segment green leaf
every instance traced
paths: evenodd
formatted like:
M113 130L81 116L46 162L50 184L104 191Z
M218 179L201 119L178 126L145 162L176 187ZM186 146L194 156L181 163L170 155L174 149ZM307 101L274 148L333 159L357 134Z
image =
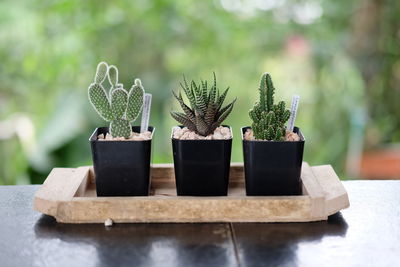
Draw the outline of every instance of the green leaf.
M214 122L216 113L217 113L217 109L215 104L213 103L209 103L209 104L206 111L204 118L204 120L207 125L211 125Z
M203 136L206 136L211 133L210 131L210 127L206 123L201 116L196 116L196 133L197 133Z
M227 109L219 116L217 123L219 125L226 119L231 112L233 108L234 104L236 101L236 99L234 99L231 103L227 105Z
M202 94L203 98L206 103L207 106L208 104L208 94L207 81L205 81L201 80L202 90Z
M237 99L235 98L233 101L218 111L217 118L218 118L223 115L226 111L226 110L234 108L233 107L233 106Z
M184 82L184 86L181 82L180 84L184 91L190 103L192 109L195 109L196 107L196 100L193 91L189 87L186 80L185 76L183 76Z
M228 87L223 93L222 95L218 97L217 104L217 108L220 109L223 103L230 88Z
M196 126L195 125L185 114L177 112L172 111L170 114L176 121L180 123L184 126L188 128L189 130L194 131L196 130Z
M173 90L173 96L176 98L180 105L182 109L188 118L194 123L195 123L195 116L193 111L184 103L181 93L179 93L179 97Z
M206 102L203 98L202 90L201 89L199 85L198 87L194 81L193 80L191 85L192 87L192 92L193 90L195 94L196 104L196 108L199 113L203 116L204 116L205 112L206 114L207 108Z
M214 82L213 86L211 88L210 93L209 91L208 103L212 103L215 102L216 90L217 92L216 77L215 72L213 72Z

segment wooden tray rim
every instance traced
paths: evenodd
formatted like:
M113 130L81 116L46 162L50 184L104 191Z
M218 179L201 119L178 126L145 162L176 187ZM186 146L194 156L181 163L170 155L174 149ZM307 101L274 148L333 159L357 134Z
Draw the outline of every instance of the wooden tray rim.
M242 201L245 207L251 207L255 205L267 206L275 202L277 206L284 202L295 205L299 201L308 207L310 213L305 216L295 216L288 218L282 215L260 218L253 214L254 218L236 218L234 213L226 214L222 217L215 217L206 218L202 215L198 219L185 217L181 218L176 218L165 216L153 217L143 214L142 218L128 216L129 218L120 217L113 219L119 222L243 222L281 222L294 221L292 222L326 220L328 216L350 206L347 193L339 179L330 165L326 165L310 167L305 161L302 168L302 175L303 189L306 194L297 196L244 196L203 197L181 196L165 196L161 195L138 197L88 197L76 196L79 191L85 190L87 184L95 182L93 168L89 166L74 168L54 168L40 189L36 192L34 200L34 209L45 214L53 216L60 222L75 223L104 222L105 218L92 218L74 217L74 212L80 208L89 209L85 206L92 204L96 207L110 201L116 207L123 205L139 203L143 205L151 205L164 208L170 202L178 206L183 202L189 202L196 205L206 205L210 203L223 211L226 205ZM334 186L339 193L332 197L322 187L313 174L313 170L330 172L330 179L336 180ZM152 169L152 183L163 182L171 182L171 177L165 178L161 177L166 172L173 173L173 164L153 164ZM243 177L234 173L243 175L243 163L231 163L231 178L230 183L243 183ZM68 171L73 173L68 181L64 180L52 193L51 189L58 183L53 177ZM113 213L109 211L108 215L112 218ZM147 206L141 206L144 211ZM192 213L195 209L189 210L187 211ZM121 209L122 214L127 212Z

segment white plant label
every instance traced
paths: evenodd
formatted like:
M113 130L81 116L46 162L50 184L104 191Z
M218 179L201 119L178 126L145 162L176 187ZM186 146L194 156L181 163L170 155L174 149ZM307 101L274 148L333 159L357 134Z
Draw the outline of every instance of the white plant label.
M141 123L140 132L142 133L148 130L149 121L150 115L151 103L152 95L147 93L145 93L144 97L144 101L143 106Z
M287 127L287 131L291 132L293 131L298 108L300 96L298 95L293 95L292 99L291 108L291 112Z

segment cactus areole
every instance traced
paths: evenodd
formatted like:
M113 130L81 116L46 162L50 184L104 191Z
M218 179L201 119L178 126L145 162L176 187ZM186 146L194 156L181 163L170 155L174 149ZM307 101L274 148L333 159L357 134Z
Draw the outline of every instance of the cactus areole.
M262 75L259 88L259 92L260 96L259 101L255 103L254 107L250 110L249 115L252 121L252 128L255 139L260 140L282 141L285 139L286 129L286 123L290 116L290 111L285 108L285 102L281 101L277 104L274 104L274 93L275 89L273 85L271 77L269 73L266 73Z
M89 100L96 111L104 120L110 123L109 128L110 134L114 137L120 137L129 138L131 134L132 128L130 123L136 120L143 106L144 90L140 79L135 79L134 83L129 90L124 89L122 84L118 82L118 69L112 65L108 66L106 62L100 62L97 67L97 69L93 83L89 85L88 92ZM106 78L111 86L108 92L104 89L103 84Z

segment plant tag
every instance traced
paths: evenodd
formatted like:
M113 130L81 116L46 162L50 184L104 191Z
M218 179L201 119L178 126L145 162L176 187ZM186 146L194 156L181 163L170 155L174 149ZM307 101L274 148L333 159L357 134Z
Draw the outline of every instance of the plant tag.
M293 95L292 99L291 108L291 112L287 127L287 131L292 132L293 132L295 121L297 113L298 106L300 97L299 95Z
M146 132L148 129L150 115L151 103L152 95L147 93L145 93L144 98L144 100L142 112L142 117L141 122L140 133Z

